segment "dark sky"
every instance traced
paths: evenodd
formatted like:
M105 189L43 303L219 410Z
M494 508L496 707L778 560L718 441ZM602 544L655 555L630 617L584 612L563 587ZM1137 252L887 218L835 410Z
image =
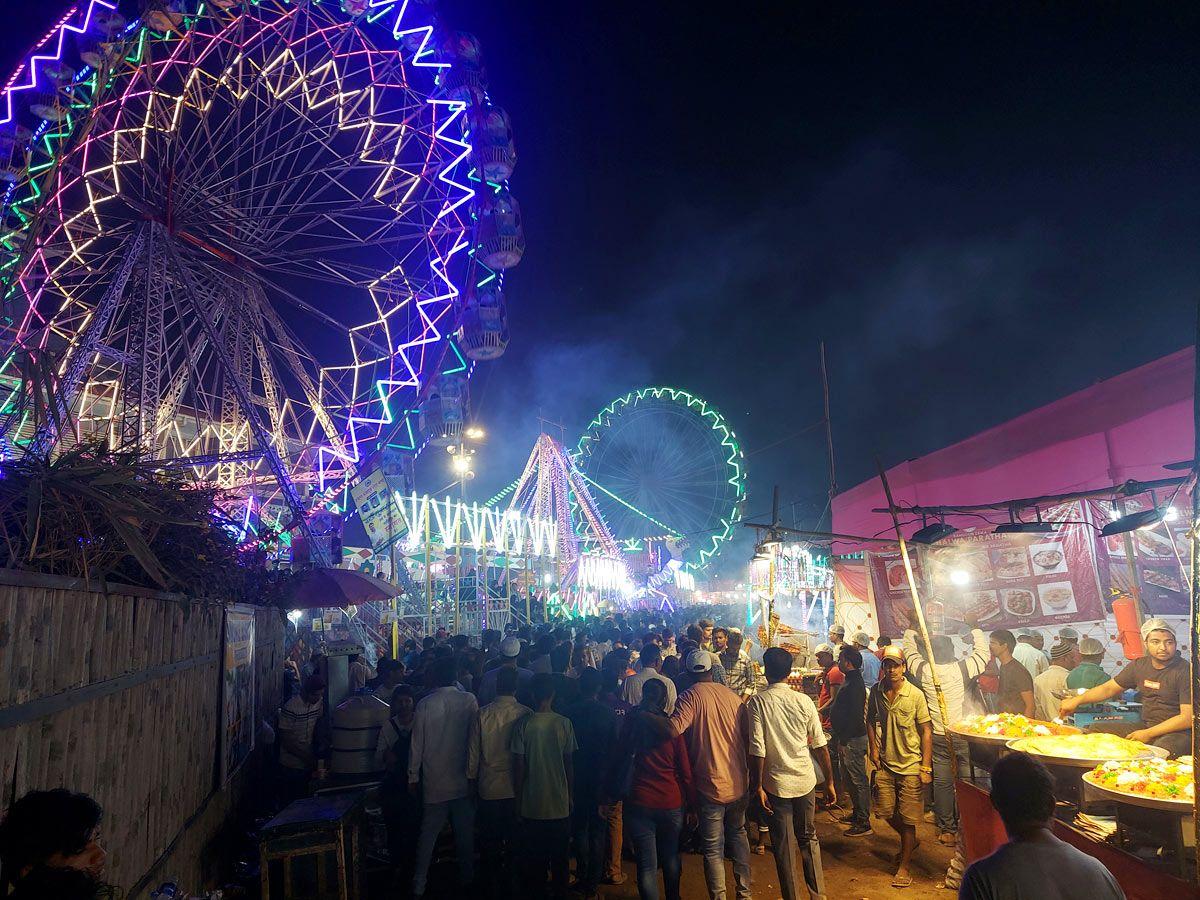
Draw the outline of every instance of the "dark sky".
M538 414L564 423L569 442L596 409L618 394L647 383L670 383L710 399L737 428L748 454L751 515L767 513L772 483L781 484L785 517L812 526L824 508L827 478L822 432L817 343L828 345L839 484L845 488L872 476L876 453L888 464L930 451L1102 378L1178 349L1190 341L1200 277L1200 121L1195 47L1200 8L1192 4L809 4L765 4L707 14L701 4L452 1L444 4L449 24L478 34L487 53L492 96L512 114L520 160L512 184L523 209L529 251L508 281L512 342L507 356L478 370L474 391L479 417L493 437L481 456L480 497L514 477L538 430ZM0 48L7 66L51 17L42 5L19 4Z
M775 4L776 13L706 15L697 4L536 4L460 2L451 8L485 42L493 94L512 114L520 159L512 184L523 205L529 250L509 280L512 348L479 382L480 416L508 436L514 419L532 436L529 412L540 409L575 428L609 397L645 381L677 384L709 398L735 424L749 453L750 514L769 511L771 484L781 483L785 514L811 526L824 507L827 478L821 429L796 434L822 416L816 346L828 344L839 484L845 488L873 476L876 453L888 464L929 451L1187 344L1194 328L1200 230L1200 116L1195 48L1200 9L1194 6L1035 4L823 4Z

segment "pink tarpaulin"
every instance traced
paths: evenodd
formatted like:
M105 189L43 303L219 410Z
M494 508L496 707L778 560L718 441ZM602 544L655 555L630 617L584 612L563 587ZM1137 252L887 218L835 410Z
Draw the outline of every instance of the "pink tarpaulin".
M1162 469L1163 464L1192 458L1194 354L1190 348L1103 381L953 445L891 468L887 473L898 505L973 505L1016 498L1101 488L1131 479L1149 480L1180 474ZM887 513L873 513L871 509L887 505L878 477L839 494L833 501L833 531L845 534L888 537L892 526ZM981 524L979 519L951 520L961 528ZM917 523L905 529L906 536L921 525ZM839 544L838 550L847 551L854 548Z

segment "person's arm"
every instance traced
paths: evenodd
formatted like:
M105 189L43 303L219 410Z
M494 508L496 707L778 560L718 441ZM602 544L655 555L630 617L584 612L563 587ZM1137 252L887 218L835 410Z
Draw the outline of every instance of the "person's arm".
M1034 692L1031 690L1023 690L1020 694L1024 707L1024 715L1031 719L1035 718L1035 703Z
M525 754L513 751L512 756L512 764L516 817L519 822L522 818L522 808L523 788L527 775Z
M753 795L757 796L764 811L769 815L773 815L773 809L764 787L765 757L752 755L749 758L749 766L751 781L751 791Z
M1130 732L1127 736L1128 740L1140 741L1144 743L1149 743L1164 735L1179 732L1187 731L1192 727L1193 715L1191 704L1180 704L1180 711L1177 715L1173 716L1154 726Z
M990 657L990 650L988 638L980 628L973 627L971 633L973 641L973 645L971 654L966 661L967 672L969 677L976 677L982 673L986 667Z
M920 778L921 784L932 784L932 763L933 735L931 722L927 721L919 724L921 739L921 751L922 757Z
M828 745L813 750L824 777L823 788L826 801L830 806L836 805L838 799L834 781L832 765Z
M698 809L698 803L689 755L681 737L677 736L672 739L676 764L676 770L681 790L688 810L694 811Z
M573 725L569 720L565 720L565 732L563 746L563 755L568 794L569 809L574 811L574 773L573 758L574 754L579 748L575 735Z
M527 775L525 749L523 739L524 719L513 728L509 743L512 756L512 766L516 816L518 820L522 819L522 808L523 788Z
M695 708L694 699L690 691L683 691L677 698L674 711L669 717L653 716L644 717L647 728L660 741L685 733L692 723L695 715Z
M916 632L912 627L904 631L902 638L902 643L908 667L919 684L922 680L927 660L919 653L918 648Z
M410 747L408 771L409 792L415 796L419 794L419 783L424 740L425 722L424 710L418 705L414 717L410 742Z
M468 752L467 775L469 782L475 782L478 777L479 765L482 753L481 740L481 721L480 712L477 708L471 718L468 743Z
M879 740L876 727L877 719L876 711L877 705L875 699L879 686L872 688L868 696L866 718L868 741L868 752L871 763L876 768L880 766Z
M1114 679L1110 680L1081 694L1067 697L1060 704L1060 715L1065 716L1074 712L1079 706L1102 702L1117 696L1121 694L1125 688Z

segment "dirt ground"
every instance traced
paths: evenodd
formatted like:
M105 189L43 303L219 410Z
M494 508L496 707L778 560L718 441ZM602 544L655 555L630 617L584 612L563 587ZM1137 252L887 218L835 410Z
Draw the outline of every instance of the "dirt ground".
M908 898L912 900L954 900L955 893L937 887L952 856L952 849L939 844L934 826L923 824L917 829L921 843L913 857L913 885L905 889L893 889L890 884L894 870L889 858L899 850L898 837L884 821L872 819L875 834L849 839L841 834L847 827L836 822L830 812L818 812L817 821L828 900L875 900L879 898ZM774 859L768 838L765 855L752 855L752 893L754 900L777 900L781 895ZM445 858L436 863L430 875L429 898L464 900L463 893L453 887L452 847L447 840ZM684 857L682 900L707 900L701 856L688 852ZM603 900L638 900L635 863L628 859L624 863L625 883L618 886L601 886L600 893ZM727 900L735 900L732 871L726 862ZM401 898L406 893L382 889L369 894L373 897Z
M938 844L935 828L924 823L918 830L921 843L913 857L913 885L905 890L890 887L893 871L889 858L899 849L898 837L884 821L871 820L875 833L866 837L848 838L841 836L846 827L836 822L828 812L819 812L817 821L828 900L874 900L878 898L911 898L917 900L952 900L957 894L937 887L953 854L952 849ZM755 900L775 900L781 896L774 858L768 843L765 855L752 855L752 893ZM685 854L682 887L683 900L707 900L701 856L695 854ZM622 886L606 886L601 889L601 896L615 900L637 900L634 863L625 861L627 880ZM732 872L727 863L727 896L734 900Z

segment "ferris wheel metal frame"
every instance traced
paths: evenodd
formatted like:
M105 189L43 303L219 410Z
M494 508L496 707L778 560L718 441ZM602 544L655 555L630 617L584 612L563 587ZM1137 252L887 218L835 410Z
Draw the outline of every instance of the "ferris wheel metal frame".
M735 534L745 496L745 477L744 454L736 435L720 412L702 398L681 389L664 386L651 386L632 391L614 400L598 412L582 433L572 458L585 481L599 492L600 496L619 504L630 518L635 517L663 530L659 537L684 539L698 548L696 562L687 564L692 570L703 570ZM730 489L714 505L706 527L699 528L679 527L680 523L671 524L661 510L647 511L636 502L639 498L624 496L632 486L632 480L624 484L605 483L603 477L587 472L587 462L599 449L606 433L623 414L651 402L664 404L664 408L674 407L695 422L704 424L712 435L712 449L719 450L714 456L724 468L714 483L728 484ZM675 448L668 463L682 462L683 449ZM630 541L613 522L609 526L618 540ZM677 491L677 503L690 502Z
M399 432L417 452L411 420L431 379L472 369L454 340L463 320L461 297L477 285L502 282L504 267L484 263L480 224L511 208L506 181L516 154L488 165L472 152L482 115L494 114L473 38L442 30L430 3L341 0L340 4L278 0L144 0L144 18L125 21L115 0L84 0L48 31L0 90L0 390L4 451L46 451L58 443L100 435L244 498L246 519L270 502L306 534L309 509L332 505L364 456ZM57 415L30 421L39 385L16 374L18 353L53 362L46 402ZM339 360L309 349L296 321L343 340ZM524 237L506 235L507 264L520 260ZM296 286L332 285L343 294L302 294ZM61 433L57 424L71 418L74 434Z

